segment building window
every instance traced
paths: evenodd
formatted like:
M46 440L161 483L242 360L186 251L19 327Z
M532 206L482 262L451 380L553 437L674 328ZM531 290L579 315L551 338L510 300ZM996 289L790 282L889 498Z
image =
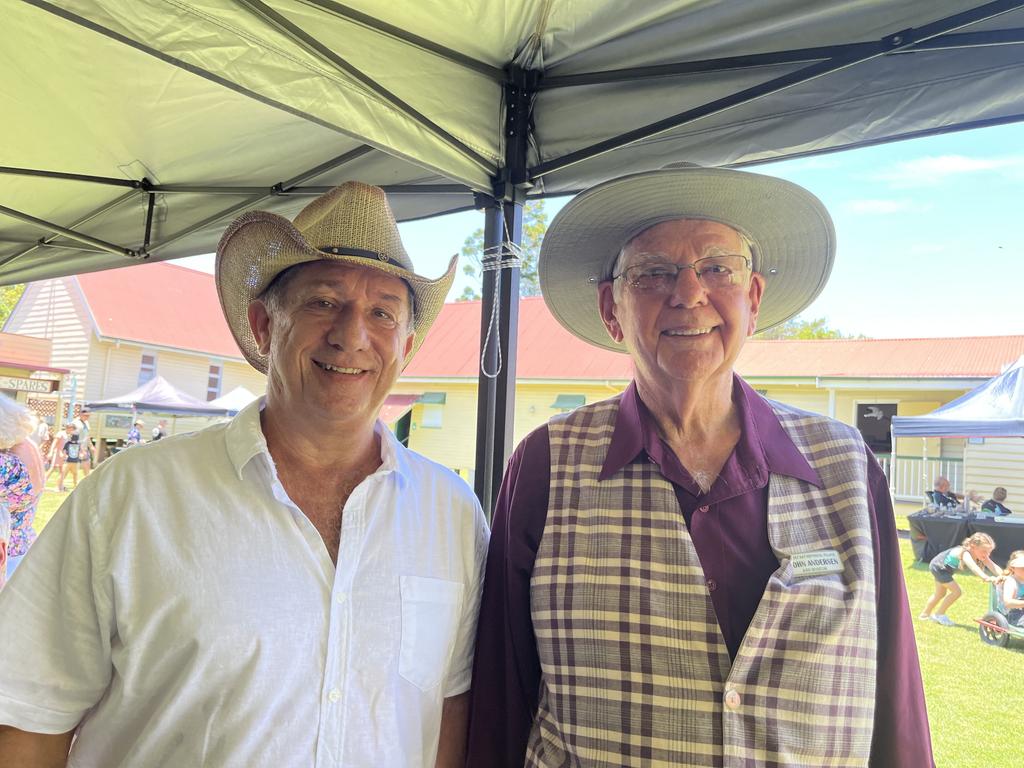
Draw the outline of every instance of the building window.
M221 385L223 372L221 364L211 363L209 367L206 401L212 401L219 397L221 393Z
M564 413L584 405L586 401L585 395L571 394L559 394L550 407Z
M443 408L446 401L446 393L442 392L426 392L418 398L417 402L421 407L421 413L419 426L423 428L434 429L440 429L443 425Z
M143 352L141 358L140 368L138 380L138 385L142 385L151 380L156 376L156 368L157 362L155 353L147 352Z

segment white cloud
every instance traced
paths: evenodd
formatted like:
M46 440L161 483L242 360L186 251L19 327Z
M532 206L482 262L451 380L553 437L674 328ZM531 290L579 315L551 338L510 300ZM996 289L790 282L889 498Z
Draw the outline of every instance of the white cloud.
M898 199L860 199L844 202L843 207L850 213L861 215L887 215L920 209L913 201Z
M872 179L886 182L895 187L910 187L929 186L968 174L995 173L1002 175L1017 176L1024 171L1024 155L1014 155L984 158L959 155L941 155L916 158L898 163L892 169L871 175Z

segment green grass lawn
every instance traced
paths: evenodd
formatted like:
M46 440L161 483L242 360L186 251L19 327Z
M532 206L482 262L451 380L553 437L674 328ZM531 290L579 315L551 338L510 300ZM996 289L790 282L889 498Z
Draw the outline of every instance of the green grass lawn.
M976 766L1015 766L1021 764L1024 742L1019 731L1021 695L1020 687L1024 679L1024 643L1011 641L1010 648L991 647L981 641L975 621L988 610L988 585L974 576L956 576L965 594L949 609L948 614L958 625L947 628L933 622L915 621L918 650L922 668L936 763L939 768L972 768ZM934 588L934 581L925 563L915 563L909 541L903 540L902 548L908 590L913 616L917 616Z
M987 585L975 577L957 576L965 594L948 611L957 626L944 627L932 622L914 621L924 681L937 768L974 768L979 765L997 768L1020 765L1024 742L1019 733L1021 686L1024 681L1024 643L1016 642L1006 649L988 646L981 641L974 619L981 617L988 609ZM934 582L924 563L915 563L909 541L903 540L901 544L912 615L917 616L933 589ZM40 531L68 494L57 494L52 481L37 510L36 527ZM897 513L899 527L906 529L905 517Z

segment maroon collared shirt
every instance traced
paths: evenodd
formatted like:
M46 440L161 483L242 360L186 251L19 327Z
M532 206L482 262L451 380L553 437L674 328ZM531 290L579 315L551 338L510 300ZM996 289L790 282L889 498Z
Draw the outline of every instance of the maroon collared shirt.
M730 656L734 658L772 573L779 565L769 543L767 531L768 481L770 474L786 475L820 486L819 477L783 429L769 404L736 376L732 398L741 420L741 437L708 493L702 495L671 449L660 438L653 418L640 399L634 382L624 393L601 479L636 461L652 461L673 485L679 506L703 569L713 606ZM530 613L530 578L546 520L550 479L550 452L547 426L532 432L517 448L509 463L495 509L474 661L468 766L472 768L521 767L538 700L541 673ZM889 491L879 465L869 461L869 512L874 536L878 634L877 687L871 765L895 768L934 766L925 703Z

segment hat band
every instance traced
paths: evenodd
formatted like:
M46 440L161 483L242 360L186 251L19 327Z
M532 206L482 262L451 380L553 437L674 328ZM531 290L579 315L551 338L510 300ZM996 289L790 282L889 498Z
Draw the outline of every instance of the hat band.
M319 251L335 255L343 255L375 260L387 263L391 262L391 258L383 253L358 248L346 247L338 247L329 246L318 248Z

